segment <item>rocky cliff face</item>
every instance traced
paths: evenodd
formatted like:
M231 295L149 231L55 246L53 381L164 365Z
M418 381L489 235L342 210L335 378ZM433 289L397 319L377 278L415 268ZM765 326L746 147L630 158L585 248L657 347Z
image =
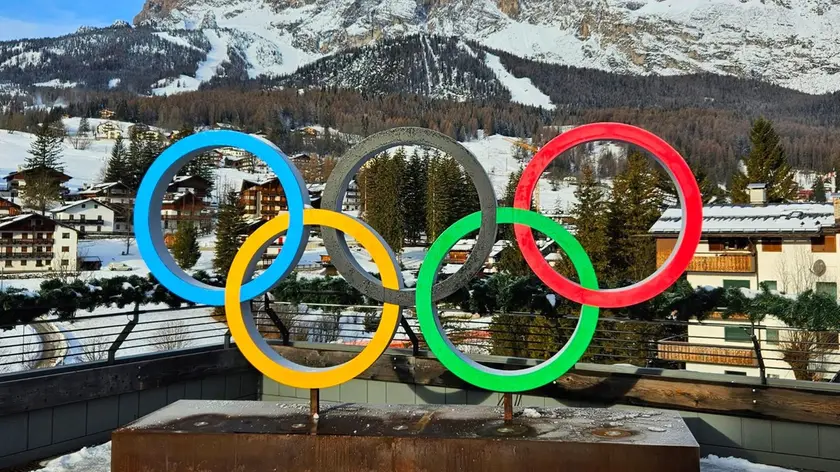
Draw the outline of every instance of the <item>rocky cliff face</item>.
M262 72L284 73L324 55L384 38L416 33L458 36L526 58L625 73L666 75L707 72L755 78L814 93L840 90L840 0L531 0L527 2L516 0L148 0L135 24L154 24L157 28L197 29L212 19L219 27L238 30L258 43L261 50L269 42L284 55L283 64L260 64Z

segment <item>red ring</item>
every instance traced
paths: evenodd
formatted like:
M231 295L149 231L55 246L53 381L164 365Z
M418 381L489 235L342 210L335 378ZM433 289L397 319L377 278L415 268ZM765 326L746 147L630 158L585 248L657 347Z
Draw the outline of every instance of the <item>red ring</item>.
M675 249L663 266L645 280L630 286L617 289L597 290L587 289L567 279L555 271L546 261L537 246L531 229L523 225L514 225L517 242L525 259L540 280L560 295L577 303L604 308L618 308L642 303L660 294L677 281L688 267L698 247L702 229L702 201L701 194L693 174L684 160L675 149L659 137L643 129L620 123L594 123L575 128L556 137L539 150L524 171L515 193L514 208L530 209L533 191L540 177L550 162L557 156L580 144L595 141L617 140L639 146L652 153L671 175L676 184L682 206L682 217L683 227Z

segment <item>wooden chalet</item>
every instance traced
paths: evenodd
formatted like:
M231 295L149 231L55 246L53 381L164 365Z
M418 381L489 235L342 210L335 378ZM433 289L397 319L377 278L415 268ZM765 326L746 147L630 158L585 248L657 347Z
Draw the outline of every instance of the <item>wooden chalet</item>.
M56 179L59 183L64 184L69 181L72 177L56 169L45 167L36 167L38 168L24 169L13 172L4 177L6 183L6 187L10 192L11 196L15 197L19 195L20 189L26 185L26 179L30 178L34 175L40 175L47 172L50 177Z
M168 193L164 197L161 214L163 232L166 234L176 233L179 222L190 222L196 225L200 233L209 233L212 228L212 216L205 202L200 198L191 192L181 192L179 193Z
M179 193L190 192L200 199L204 199L209 196L212 184L209 180L197 175L193 175L191 176L176 176L168 188L167 192L172 193Z
M21 215L21 207L15 203L7 199L0 197L0 217Z
M284 191L277 177L273 177L259 181L244 180L240 194L240 199L245 209L245 215L259 219L268 220L278 215L280 212L289 210Z

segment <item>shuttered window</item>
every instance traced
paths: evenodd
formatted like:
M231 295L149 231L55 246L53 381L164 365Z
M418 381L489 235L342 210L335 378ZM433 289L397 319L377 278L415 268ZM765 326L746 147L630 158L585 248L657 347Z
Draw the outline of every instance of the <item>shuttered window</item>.
M812 252L817 253L834 253L837 251L836 246L836 235L826 235L819 237L815 238L811 238Z
M762 238L761 242L762 244L762 252L782 252L782 238Z

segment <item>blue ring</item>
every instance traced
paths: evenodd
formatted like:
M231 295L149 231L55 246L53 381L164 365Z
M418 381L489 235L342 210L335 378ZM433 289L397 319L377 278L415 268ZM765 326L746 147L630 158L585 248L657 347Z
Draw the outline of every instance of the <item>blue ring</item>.
M297 265L303 253L309 232L303 223L304 208L311 202L302 176L286 155L272 143L260 137L232 131L203 131L183 139L170 146L155 160L145 175L137 192L134 219L135 238L142 257L151 272L162 285L181 298L195 303L216 306L224 306L224 289L207 285L197 281L178 266L164 243L161 221L162 200L175 175L189 160L211 150L223 147L239 148L252 154L264 161L278 177L287 199L290 217L285 243L277 258L261 275L245 284L242 289L242 302L256 298L270 290Z

